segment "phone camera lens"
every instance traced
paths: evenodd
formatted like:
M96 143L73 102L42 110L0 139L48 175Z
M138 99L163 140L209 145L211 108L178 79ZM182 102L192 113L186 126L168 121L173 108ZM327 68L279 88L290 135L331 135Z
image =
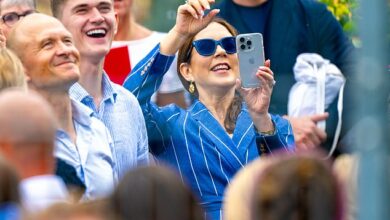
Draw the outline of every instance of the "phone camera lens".
M240 38L239 40L240 42L244 42L246 40L244 38Z
M252 41L248 40L247 43L247 45L252 45Z
M243 43L240 47L243 51L246 47Z

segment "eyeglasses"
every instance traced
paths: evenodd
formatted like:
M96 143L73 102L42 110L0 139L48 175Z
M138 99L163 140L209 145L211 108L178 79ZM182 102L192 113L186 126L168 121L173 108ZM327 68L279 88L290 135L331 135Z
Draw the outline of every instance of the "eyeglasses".
M225 37L219 40L209 39L202 39L194 41L193 42L192 44L195 48L198 53L203 56L210 56L214 54L218 45L219 45L229 54L233 54L237 52L236 45L235 37L230 36L232 37Z
M35 10L29 10L21 14L19 14L15 12L11 12L3 15L1 18L4 24L5 24L10 27L11 27L17 23L20 19L22 17L24 17L30 14L35 13Z

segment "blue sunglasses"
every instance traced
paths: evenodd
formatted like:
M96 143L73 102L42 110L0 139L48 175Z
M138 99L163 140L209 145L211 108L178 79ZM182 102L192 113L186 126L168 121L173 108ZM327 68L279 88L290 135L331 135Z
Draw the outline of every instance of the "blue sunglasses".
M202 39L194 41L192 43L198 53L203 56L210 56L214 54L218 45L219 45L229 54L233 54L237 52L236 45L235 37L231 36L229 37L225 37L219 40L209 39Z

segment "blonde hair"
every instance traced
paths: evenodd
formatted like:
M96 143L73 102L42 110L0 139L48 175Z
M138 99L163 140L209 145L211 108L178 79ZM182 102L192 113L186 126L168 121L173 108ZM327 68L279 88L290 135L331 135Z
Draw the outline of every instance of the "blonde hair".
M22 64L18 57L11 51L6 48L2 48L1 50L0 48L0 91L6 88L15 87L27 88L26 87L26 82L24 73L24 69Z

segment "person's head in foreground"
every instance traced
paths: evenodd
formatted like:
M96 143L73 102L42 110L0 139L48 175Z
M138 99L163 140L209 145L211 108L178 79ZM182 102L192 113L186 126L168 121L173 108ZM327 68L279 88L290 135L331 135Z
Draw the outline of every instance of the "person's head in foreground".
M111 204L112 208L117 215L119 219L155 220L163 220L167 219L174 220L180 220L184 219L191 220L203 220L203 213L192 193L181 181L177 174L167 168L158 166L147 166L138 168L127 173L115 190L111 199Z

